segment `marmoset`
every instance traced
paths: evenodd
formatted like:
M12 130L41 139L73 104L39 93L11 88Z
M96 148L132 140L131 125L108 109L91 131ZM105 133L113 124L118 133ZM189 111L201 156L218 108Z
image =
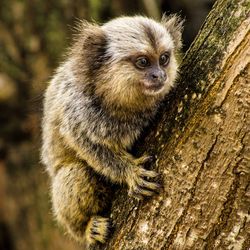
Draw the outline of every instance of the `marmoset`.
M51 192L53 212L57 220L75 240L83 244L87 249L97 242L104 243L109 231L110 218L103 216L112 196L110 184L114 183L127 185L129 195L140 199L144 197L153 195L160 186L152 179L158 175L154 170L144 169L144 163L150 158L145 155L136 159L129 151L138 137L155 115L161 101L175 84L178 68L176 56L182 45L181 37L183 22L177 15L165 16L158 22L149 18L140 16L116 18L102 25L82 21L77 28L78 32L64 61L55 73L45 93L43 123L42 121L43 139L41 157L51 178Z

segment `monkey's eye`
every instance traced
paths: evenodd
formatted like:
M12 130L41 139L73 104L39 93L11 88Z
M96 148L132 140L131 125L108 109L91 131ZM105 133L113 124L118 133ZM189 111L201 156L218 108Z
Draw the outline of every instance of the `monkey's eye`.
M138 57L136 60L135 64L136 66L137 67L141 69L145 68L151 65L150 64L150 63L148 58L146 57Z
M167 52L163 54L162 54L159 59L159 64L162 66L167 66L169 62L170 58L170 54Z

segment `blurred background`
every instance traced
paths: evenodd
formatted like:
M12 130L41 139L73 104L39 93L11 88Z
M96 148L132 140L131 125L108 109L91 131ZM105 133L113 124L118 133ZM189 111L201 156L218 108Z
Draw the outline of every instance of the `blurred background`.
M196 35L213 4L214 0L128 0L4 0L0 0L0 250L61 250L82 249L77 245L68 239L56 225L50 209L49 186L49 180L44 168L39 161L39 150L41 143L40 122L41 118L43 93L54 70L61 60L66 47L70 44L72 31L75 22L79 19L95 20L101 23L121 15L141 14L160 19L163 12L170 13L177 12L186 18L184 34L184 51L188 48Z

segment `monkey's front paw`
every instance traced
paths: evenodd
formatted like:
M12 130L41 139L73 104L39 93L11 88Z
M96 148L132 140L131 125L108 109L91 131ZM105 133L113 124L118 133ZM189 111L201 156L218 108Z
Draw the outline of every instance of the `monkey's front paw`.
M160 185L154 182L148 181L144 179L147 178L154 178L158 176L158 175L159 174L152 170L147 170L141 167L137 167L136 169L133 169L133 171L128 177L127 184L128 182L129 190L129 195L134 197L138 199L142 199L144 195L145 196L152 196L160 187Z
M110 222L108 218L106 218L99 216L93 216L89 222L87 228L86 233L87 231L87 236L89 244L90 245L95 243L95 241L100 241L98 242L104 243L108 235L109 230L110 226Z

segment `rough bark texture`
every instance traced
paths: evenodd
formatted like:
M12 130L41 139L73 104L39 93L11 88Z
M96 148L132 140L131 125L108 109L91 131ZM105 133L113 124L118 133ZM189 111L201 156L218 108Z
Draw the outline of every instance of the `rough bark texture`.
M173 13L182 10L182 15L187 17L184 36L186 49L194 38L214 0L173 1L169 0L160 1L150 0L102 0L11 0L0 0L0 250L71 250L82 249L82 247L66 237L63 230L59 230L53 216L49 194L50 182L44 168L39 162L39 153L41 144L40 129L40 120L42 109L42 96L52 74L59 62L63 60L67 45L71 43L74 23L79 19L95 20L101 23L118 16L138 13L152 15L156 12L155 8L159 7L158 13L169 12ZM145 3L155 4L154 10Z
M111 250L123 250L198 249L250 249L250 124L250 18L249 14L250 6L249 0L218 0L207 19L198 37L184 58L179 86L166 101L158 125L147 137L143 144L141 152L145 151L157 158L156 162L152 167L158 170L161 174L164 186L160 193L151 199L139 202L127 197L126 190L119 191L112 205L112 217L114 221L115 230L111 239L102 249Z

